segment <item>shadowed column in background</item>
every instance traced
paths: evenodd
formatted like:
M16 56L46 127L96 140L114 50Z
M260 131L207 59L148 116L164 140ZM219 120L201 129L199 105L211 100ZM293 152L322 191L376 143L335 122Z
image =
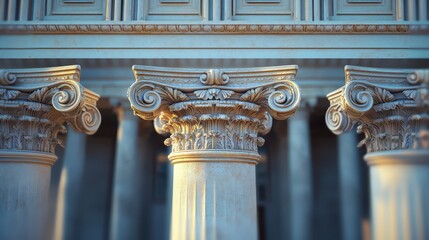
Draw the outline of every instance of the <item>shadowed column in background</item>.
M356 133L352 132L344 133L338 136L339 173L340 179L339 178L340 190L341 212L341 218L342 240L362 240L361 203L362 199L360 181L360 168L357 147L357 140Z
M290 195L290 238L298 240L308 240L312 239L312 214L313 200L312 167L310 129L310 124L309 120L310 112L310 108L315 105L315 98L311 103L308 101L303 101L302 107L296 112L295 116L288 119L288 125L289 145L288 149L289 157Z
M79 195L81 190L81 186L83 178L83 172L86 151L86 135L82 133L77 132L70 127L68 130L64 156L63 165L60 178L56 211L54 237L55 240L69 240L76 239L76 227L78 219L77 219L80 206L79 203Z
M128 239L133 239L138 238L139 222L139 218L141 206L141 200L137 196L139 181L140 169L138 166L140 159L138 155L139 147L138 143L139 127L139 118L133 115L133 111L130 107L128 101L119 101L116 108L119 125L117 135L116 154L113 181L112 206L111 211L110 234L109 239L113 240Z

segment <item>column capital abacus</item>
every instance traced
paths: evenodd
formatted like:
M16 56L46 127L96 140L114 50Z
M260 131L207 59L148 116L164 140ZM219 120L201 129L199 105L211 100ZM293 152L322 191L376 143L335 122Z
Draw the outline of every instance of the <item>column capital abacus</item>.
M232 69L183 69L141 66L132 66L137 81L129 88L128 96L135 114L146 120L155 119L155 127L158 132L172 134L165 141L166 145L172 145L172 152L209 150L244 151L257 153L257 147L262 145L265 141L257 134L265 134L270 130L272 123L272 117L281 120L285 119L291 115L297 110L300 100L300 94L297 86L293 81L297 71L297 65L272 67Z
M329 129L336 134L348 131L356 124L358 124L357 131L365 134L365 139L360 142L359 146L366 145L368 152L372 152L403 149L420 148L425 145L423 140L429 126L428 81L429 70L391 69L374 68L351 66L345 66L346 85L327 95L330 105L325 118Z
M76 131L91 134L95 133L101 123L101 116L95 105L100 96L80 85L80 65L58 67L25 69L10 69L0 70L0 114L1 118L0 137L0 149L11 150L21 150L54 153L56 144L61 143L61 134L66 132L65 123L69 123Z

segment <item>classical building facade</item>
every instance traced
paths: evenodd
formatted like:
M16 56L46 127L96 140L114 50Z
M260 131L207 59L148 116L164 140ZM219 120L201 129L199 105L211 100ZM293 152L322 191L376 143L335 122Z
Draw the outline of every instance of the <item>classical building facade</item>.
M424 187L429 183L428 125L429 13L427 0L106 0L0 0L0 239L303 239L426 239L429 235L428 194Z

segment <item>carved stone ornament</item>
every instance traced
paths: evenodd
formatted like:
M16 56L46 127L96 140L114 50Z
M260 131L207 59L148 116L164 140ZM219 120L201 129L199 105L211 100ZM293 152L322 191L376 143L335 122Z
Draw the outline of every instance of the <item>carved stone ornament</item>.
M178 24L160 23L155 24L147 23L90 23L80 24L64 22L46 23L39 23L8 23L0 25L0 33L26 33L49 34L74 34L78 33L89 34L121 34L125 33L130 34L196 34L240 34L244 33L259 34L297 34L311 34L318 33L329 34L348 33L393 33L397 34L410 33L427 33L428 29L425 24L421 24L401 22L401 24L394 23L379 23L357 24L353 23L349 24L345 23L311 23L275 24L255 24L231 23L206 23L202 24L198 23L182 23Z
M57 144L62 145L61 135L66 132L65 122L69 123L75 130L88 134L92 134L96 132L101 122L101 116L95 105L100 96L83 87L80 83L80 65L45 68L0 70L0 149L13 150L24 150L54 153Z
M137 81L129 88L128 96L135 114L144 119L149 120L155 119L155 129L161 133L169 133L170 137L165 140L166 145L171 145L173 152L214 149L223 150L238 150L256 152L258 147L263 145L264 141L258 134L265 134L270 130L272 123L272 117L281 120L285 119L294 113L298 107L300 100L300 94L297 86L293 81L297 71L297 65L285 66L242 69L181 69L141 66L132 66Z
M429 70L393 69L384 69L350 66L345 66L346 85L328 95L330 106L326 114L326 121L328 128L336 134L340 134L351 129L354 125L358 123L358 133L364 133L365 137L358 146L366 145L368 152L418 148L429 148Z

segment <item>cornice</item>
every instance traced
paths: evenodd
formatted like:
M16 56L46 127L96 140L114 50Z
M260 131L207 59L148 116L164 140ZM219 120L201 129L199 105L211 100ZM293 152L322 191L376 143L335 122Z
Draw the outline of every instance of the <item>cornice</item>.
M0 24L0 34L16 33L27 34L31 33L44 34L149 34L362 34L421 33L429 33L429 24L397 22L352 23L334 22L300 23L227 23L223 22L211 23L145 23L125 22L121 23L99 22L89 22L85 23L73 22L23 22L19 23L12 23Z

